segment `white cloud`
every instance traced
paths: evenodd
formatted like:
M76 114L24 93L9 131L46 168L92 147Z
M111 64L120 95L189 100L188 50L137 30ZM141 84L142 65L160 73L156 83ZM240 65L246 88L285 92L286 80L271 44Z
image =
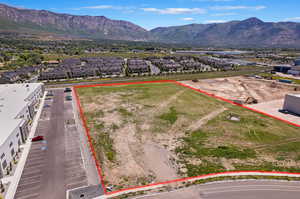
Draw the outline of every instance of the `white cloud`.
M286 18L285 21L300 21L300 17L293 17L291 18Z
M210 15L212 16L229 16L238 15L235 13L217 13L215 14Z
M203 23L209 23L207 24L214 23L224 23L228 21L222 20L207 20Z
M205 14L206 12L206 10L201 8L167 8L163 9L153 8L142 8L143 11L148 12L152 12L162 14Z
M246 10L244 9L249 10L261 10L266 8L266 6L213 6L215 7L211 7L211 9L216 10Z
M75 8L76 10L89 9L96 9L94 10L99 9L99 10L101 9L105 9L120 10L126 11L126 12L135 10L138 8L131 6L121 6L105 5L97 5L93 6L89 6L77 8Z
M82 7L80 8L87 9L110 9L115 8L113 6L109 5L98 5L96 6L92 6Z
M194 21L196 19L189 17L185 18L181 18L181 20L186 21Z

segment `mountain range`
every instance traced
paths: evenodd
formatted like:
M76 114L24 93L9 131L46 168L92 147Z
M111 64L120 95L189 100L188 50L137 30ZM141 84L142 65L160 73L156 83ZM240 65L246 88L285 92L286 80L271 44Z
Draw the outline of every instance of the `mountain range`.
M224 23L202 24L193 24L180 26L166 27L161 27L153 29L149 31L139 26L127 21L109 19L103 16L80 16L56 13L44 10L40 10L22 9L0 4L0 33L15 32L39 34L46 33L56 35L65 35L70 37L85 39L106 39L117 40L140 41L146 41L177 44L182 44L202 46L227 47L300 47L300 23L290 22L280 22L276 23L270 22L265 22L256 18L251 18L241 21L233 21Z

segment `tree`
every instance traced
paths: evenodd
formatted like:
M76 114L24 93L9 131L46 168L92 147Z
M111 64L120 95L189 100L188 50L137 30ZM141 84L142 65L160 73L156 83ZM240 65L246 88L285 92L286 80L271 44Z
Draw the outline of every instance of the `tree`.
M7 54L5 53L4 52L3 57L4 62L6 62L10 61L11 58L12 57Z

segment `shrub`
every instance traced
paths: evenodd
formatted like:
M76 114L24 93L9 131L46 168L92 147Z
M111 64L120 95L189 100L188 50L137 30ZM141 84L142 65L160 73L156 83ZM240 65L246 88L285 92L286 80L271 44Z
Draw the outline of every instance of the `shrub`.
M174 109L176 108L172 107L170 108L168 113L165 113L158 117L161 119L167 121L171 124L173 124L177 121L178 117L178 112Z

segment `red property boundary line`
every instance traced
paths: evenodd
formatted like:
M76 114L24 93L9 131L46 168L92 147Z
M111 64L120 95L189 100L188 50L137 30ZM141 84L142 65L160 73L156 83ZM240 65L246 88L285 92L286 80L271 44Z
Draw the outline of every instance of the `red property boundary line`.
M95 162L97 171L100 181L102 188L105 194L107 193L106 190L105 184L104 183L104 179L102 175L102 170L100 165L98 161L97 162L96 153L92 143L92 138L91 138L89 129L87 124L86 119L84 115L83 109L81 105L78 93L76 89L76 87L74 87L74 91L76 99L78 109L79 109L81 119L84 127L90 148L90 149L92 153L93 158Z
M269 114L263 112L243 105L216 95L207 92L190 86L174 80L159 80L155 81L148 81L136 82L118 83L102 84L88 85L84 85L74 86L74 91L77 102L77 105L80 112L80 116L87 136L90 147L91 152L94 159L101 184L105 195L111 195L127 191L145 188L154 187L154 186L170 184L171 183L182 182L195 179L208 177L212 177L224 174L230 175L231 174L240 174L245 173L245 175L248 173L273 174L292 175L300 175L300 173L280 172L255 171L235 171L215 173L197 176L178 179L146 185L133 187L110 192L107 192L106 187L104 182L104 178L102 170L99 162L97 159L95 150L93 145L91 136L90 135L90 131L88 127L86 118L84 114L83 108L82 108L77 90L77 88L81 88L102 87L111 86L134 85L139 84L162 83L173 83L193 90L203 94L228 103L241 107L260 114L286 123L293 126L300 127L300 125Z

